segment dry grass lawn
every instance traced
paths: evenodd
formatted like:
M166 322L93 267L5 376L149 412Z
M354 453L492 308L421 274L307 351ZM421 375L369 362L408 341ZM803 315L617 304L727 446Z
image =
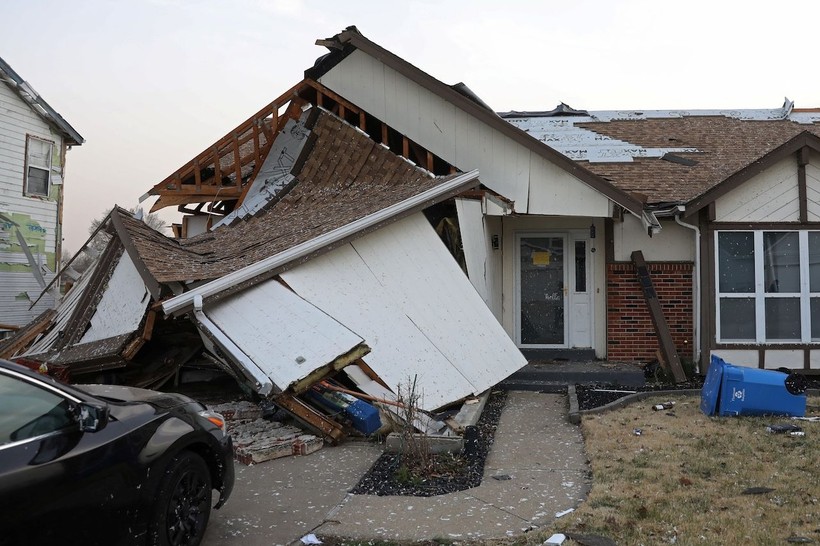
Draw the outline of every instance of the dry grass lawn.
M647 399L607 413L585 416L582 425L593 475L593 484L588 498L575 512L556 521L555 530L607 536L621 545L657 544L744 545L785 544L788 538L805 537L820 545L820 422L793 422L804 428L805 437L766 433L766 425L792 422L789 418L707 417L699 409L700 397L666 397ZM809 397L807 415L820 416L820 397ZM671 411L652 411L651 405L674 399L677 403ZM751 495L742 493L753 487L772 488L770 492Z

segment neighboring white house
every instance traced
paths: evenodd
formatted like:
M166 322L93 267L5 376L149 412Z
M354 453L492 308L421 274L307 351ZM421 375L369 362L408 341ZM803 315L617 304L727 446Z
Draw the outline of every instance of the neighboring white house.
M8 331L25 324L43 311L54 306L54 298L48 294L32 307L46 284L51 281L59 266L62 232L63 181L67 148L84 143L83 138L0 57L0 167L0 338Z

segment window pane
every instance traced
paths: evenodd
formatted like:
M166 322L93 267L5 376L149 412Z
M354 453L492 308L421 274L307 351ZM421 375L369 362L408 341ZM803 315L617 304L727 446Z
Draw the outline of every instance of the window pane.
M583 293L587 291L586 284L586 241L575 241L575 291L579 293Z
M765 304L765 316L766 340L801 340L800 312L800 302L799 298L767 298Z
M721 298L720 303L720 315L721 341L734 340L747 340L754 341L756 336L755 311L755 300L752 298Z
M27 194L48 195L48 171L32 167L28 167Z
M754 262L754 237L752 232L722 232L718 234L719 268L719 292L724 293L754 293L755 287Z
M810 303L811 325L811 333L812 341L820 341L820 298L811 298Z
M764 232L763 237L765 292L770 293L800 293L800 257L798 232Z
M38 167L46 169L50 169L51 165L51 143L33 138L29 138L28 143L28 165L32 165Z
M810 292L820 292L820 232L809 232L808 234L810 283Z

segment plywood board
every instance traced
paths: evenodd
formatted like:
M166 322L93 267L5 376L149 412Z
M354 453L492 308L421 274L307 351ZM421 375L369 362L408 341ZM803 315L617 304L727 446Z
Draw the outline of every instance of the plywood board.
M272 279L205 308L205 313L271 380L281 391L361 344L362 338L276 281Z

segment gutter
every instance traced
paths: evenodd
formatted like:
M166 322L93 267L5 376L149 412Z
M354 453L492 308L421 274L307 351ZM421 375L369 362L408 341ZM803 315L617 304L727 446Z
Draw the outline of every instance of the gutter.
M693 230L695 235L695 289L694 300L695 307L694 342L695 351L693 356L696 363L700 363L700 356L701 346L700 342L701 332L701 277L700 273L701 263L701 250L700 246L701 234L700 230L697 226L683 222L680 218L685 211L685 207L679 205L678 210L674 217L676 223L685 228Z
M226 290L251 280L270 271L312 254L323 248L337 243L358 233L432 201L450 192L459 191L468 184L477 180L479 174L478 170L472 170L426 191L310 240L207 283L166 301L162 303L163 312L167 315L179 315L193 308L196 297L206 299Z

